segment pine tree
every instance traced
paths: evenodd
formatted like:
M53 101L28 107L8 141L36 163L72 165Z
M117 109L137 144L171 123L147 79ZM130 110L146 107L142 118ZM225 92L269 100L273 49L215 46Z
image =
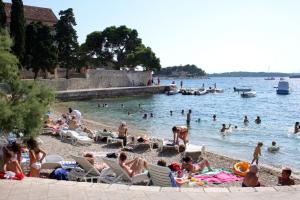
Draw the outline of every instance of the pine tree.
M2 0L0 0L0 28L5 28L6 21L7 19L6 20L5 6Z
M21 62L22 60L24 55L25 49L25 24L24 11L23 4L22 0L12 0L11 15L10 34L14 41L14 45L13 45L12 49L14 53L19 59Z

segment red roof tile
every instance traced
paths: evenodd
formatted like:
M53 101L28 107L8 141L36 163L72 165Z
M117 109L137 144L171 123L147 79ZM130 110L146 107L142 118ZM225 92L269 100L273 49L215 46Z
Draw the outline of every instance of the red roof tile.
M53 12L52 9L48 8L36 7L32 6L24 5L24 16L27 22L36 21L44 22L49 23L53 23L53 24L57 23L57 18ZM10 18L11 8L11 3L5 3L5 10L7 18Z

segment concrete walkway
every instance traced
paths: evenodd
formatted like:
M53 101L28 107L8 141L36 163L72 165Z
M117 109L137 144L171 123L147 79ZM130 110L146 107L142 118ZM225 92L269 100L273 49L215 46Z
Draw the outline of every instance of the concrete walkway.
M219 200L223 199L246 200L254 199L257 200L300 200L300 185L289 187L272 187L250 188L240 188L236 187L228 188L167 188L138 186L130 186L114 184L111 185L107 184L87 183L66 181L59 181L47 179L26 178L22 181L18 181L0 180L0 200L59 200L120 200L173 200L177 199L200 200Z

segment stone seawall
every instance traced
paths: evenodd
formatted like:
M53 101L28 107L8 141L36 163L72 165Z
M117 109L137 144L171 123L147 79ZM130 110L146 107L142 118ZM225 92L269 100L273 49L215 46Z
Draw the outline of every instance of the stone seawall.
M132 96L141 95L154 94L163 93L169 89L169 87L167 86L153 86L145 87L147 86L143 87L124 87L112 88L90 89L78 90L58 91L56 94L56 98L63 101L80 100L84 100L96 98L106 98L124 96Z
M52 87L58 91L73 90L89 89L100 88L123 87L129 87L146 86L149 80L152 80L152 71L128 71L112 70L96 69L92 69L87 71L86 78L76 78L66 79L62 78L54 79L43 79L39 80L42 84L48 85Z

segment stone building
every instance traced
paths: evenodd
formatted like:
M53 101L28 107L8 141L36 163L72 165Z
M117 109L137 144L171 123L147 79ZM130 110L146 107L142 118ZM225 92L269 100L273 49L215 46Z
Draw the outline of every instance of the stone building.
M54 28L54 26L57 22L58 20L54 13L53 13L52 9L48 8L37 7L33 6L24 5L24 17L26 21L26 24L30 24L32 22L40 22L45 25L50 26L48 27ZM5 10L7 18L7 24L9 28L9 26L11 19L11 3L4 3L5 5Z

